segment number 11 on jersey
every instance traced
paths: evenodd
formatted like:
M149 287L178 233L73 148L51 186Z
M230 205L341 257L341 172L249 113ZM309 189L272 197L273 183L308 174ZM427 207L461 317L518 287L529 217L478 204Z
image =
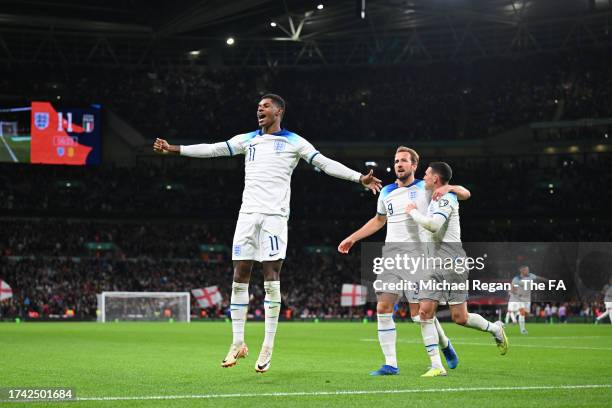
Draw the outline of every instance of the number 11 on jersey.
M255 150L256 150L254 146L249 146L248 148L247 157L247 161L254 161L255 155Z

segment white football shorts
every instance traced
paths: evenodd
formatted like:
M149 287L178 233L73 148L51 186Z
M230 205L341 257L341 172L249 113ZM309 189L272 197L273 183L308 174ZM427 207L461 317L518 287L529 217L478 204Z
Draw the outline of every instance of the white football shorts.
M522 307L528 313L530 313L530 310L531 302L517 302L511 301L509 302L508 303L508 311L511 312L518 312Z
M288 235L287 217L279 215L269 215L258 213L239 213L232 245L232 260L253 260L259 262L275 261L286 258Z

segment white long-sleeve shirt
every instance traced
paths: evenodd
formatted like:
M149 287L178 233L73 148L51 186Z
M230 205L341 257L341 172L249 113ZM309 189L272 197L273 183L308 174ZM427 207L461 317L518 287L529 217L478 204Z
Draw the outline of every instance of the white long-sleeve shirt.
M416 209L410 210L410 216L418 225L431 233L430 238L431 244L428 246L430 255L434 255L442 257L446 256L451 258L464 257L465 253L462 247L461 240L461 234L459 214L459 205L456 194L452 193L447 193L438 200L430 202L425 215Z
M180 155L192 157L209 157L230 156L245 154L245 182L240 212L288 216L290 207L290 183L292 173L301 158L319 168L327 174L339 178L359 183L361 174L343 165L320 154L307 140L296 134L284 129L273 134L262 134L261 130L238 135L225 142L184 146L180 146Z
M461 242L461 233L459 215L459 204L455 193L447 193L438 200L430 202L425 215L416 209L410 210L410 215L416 223L432 233L432 242L438 242L457 243Z

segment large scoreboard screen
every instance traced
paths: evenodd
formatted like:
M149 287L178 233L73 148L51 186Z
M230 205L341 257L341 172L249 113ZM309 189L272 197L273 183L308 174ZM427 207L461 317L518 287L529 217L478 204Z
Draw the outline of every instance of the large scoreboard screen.
M79 165L99 164L101 153L101 109L99 105L92 105L80 108L68 108L55 106L49 102L32 102L29 107L6 108L0 109L0 161L10 162Z

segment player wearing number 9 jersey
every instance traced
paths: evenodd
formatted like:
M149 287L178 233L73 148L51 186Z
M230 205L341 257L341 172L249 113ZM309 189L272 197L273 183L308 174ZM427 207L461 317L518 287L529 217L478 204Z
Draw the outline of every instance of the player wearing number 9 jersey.
M248 349L244 341L244 332L249 300L248 288L253 262L257 261L263 264L265 299L264 303L265 317L265 336L262 348L255 366L256 372L266 372L270 366L281 301L280 282L280 270L286 254L287 238L287 223L290 205L290 182L292 173L301 158L332 176L362 184L375 193L381 189L380 181L371 174L363 175L319 153L308 141L296 134L281 128L281 121L285 111L285 101L279 96L271 93L263 96L258 105L257 114L259 130L238 135L224 142L183 146L170 145L164 139L156 139L153 150L160 153L171 153L200 158L245 155L245 182L241 207L233 240L232 255L234 270L230 308L232 321L233 341L221 367L233 367L239 359L247 356Z
M387 224L387 229L383 257L394 258L396 254L406 254L417 258L423 256L423 242L431 241L431 234L416 223L404 210L409 203L414 203L419 211L425 213L432 198L432 192L426 190L424 182L414 177L419 161L419 153L407 147L399 146L396 151L394 162L396 181L382 189L377 204L377 214L359 229L340 243L338 251L346 254L355 243L375 233ZM405 294L409 304L411 317L415 322L419 322L419 305L416 290L386 289L382 291L377 291L377 317L379 342L386 361L380 369L373 371L370 375L395 375L399 373L396 352L397 337L393 315L394 307ZM440 344L450 368L455 368L458 363L458 358L451 344L438 321L434 319L439 335ZM399 271L389 271L377 277L387 284L401 284L406 281L414 282L412 275ZM446 185L433 193L433 198L452 192L456 193L460 199L468 199L471 193L461 186Z
M411 243L427 241L426 231L419 227L414 221L404 210L409 202L414 202L420 211L425 212L431 200L431 191L426 190L423 181L419 179L415 179L410 183L401 187L397 182L386 186L382 189L377 202L377 214L386 217L387 229L385 242Z

